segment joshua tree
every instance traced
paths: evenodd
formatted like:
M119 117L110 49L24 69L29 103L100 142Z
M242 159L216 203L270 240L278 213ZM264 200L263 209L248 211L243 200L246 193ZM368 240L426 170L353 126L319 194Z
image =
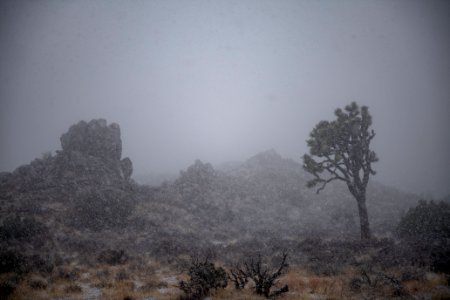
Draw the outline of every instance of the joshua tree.
M337 119L333 121L322 121L317 124L310 134L310 137L307 142L311 154L303 155L304 169L315 177L307 183L307 187L314 187L318 186L317 193L324 189L327 184L332 181L339 180L345 182L350 192L357 201L360 220L361 236L362 240L367 240L371 237L366 203L366 189L370 175L376 174L372 167L372 163L379 161L374 151L370 150L370 144L376 133L368 128L372 125L372 118L366 106L359 107L354 101L343 110L338 108L335 112ZM317 157L316 161L313 157Z

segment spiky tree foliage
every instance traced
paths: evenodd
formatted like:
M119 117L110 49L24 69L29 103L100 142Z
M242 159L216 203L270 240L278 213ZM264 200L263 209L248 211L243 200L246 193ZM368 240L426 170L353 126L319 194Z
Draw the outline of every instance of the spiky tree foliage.
M350 192L357 201L360 220L361 234L361 239L370 239L370 230L367 210L366 205L366 189L370 175L374 175L375 171L372 168L372 164L378 160L375 152L370 149L370 144L375 135L374 131L369 129L372 123L372 118L366 106L359 107L354 101L351 104L346 106L343 110L339 108L335 110L336 121L322 121L317 124L310 134L310 138L307 141L310 153L303 156L303 166L306 171L312 174L315 177L307 183L307 187L317 187L317 194L329 183L336 180L345 182Z

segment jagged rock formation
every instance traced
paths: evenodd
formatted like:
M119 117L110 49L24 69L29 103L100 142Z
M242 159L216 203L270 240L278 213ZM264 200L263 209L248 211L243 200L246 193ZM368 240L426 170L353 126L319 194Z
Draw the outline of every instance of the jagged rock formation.
M70 127L67 133L63 134L60 139L63 151L78 151L86 156L93 156L108 160L120 160L122 152L122 143L120 137L120 128L118 124L114 123L107 126L106 120L102 119L92 120L88 123L81 121L77 124Z
M122 151L122 144L119 125L113 123L109 125L103 118L86 122L82 121L72 127L60 137L62 150L56 152L56 155L46 154L27 165L21 166L10 173L1 173L0 178L0 229L11 228L11 220L18 224L24 220L30 220L49 229L47 236L51 241L46 244L55 244L53 251L59 248L61 252L79 249L79 237L74 237L71 233L73 229L97 232L107 229L123 228L134 208L135 186L131 178L133 168L130 158L121 159ZM0 241L0 249L11 249L19 253L25 253L25 249L40 249L36 244L41 238L37 239L32 235L24 237L17 243L14 234L10 239Z
M128 181L132 173L132 162L128 157L121 160L122 152L122 142L120 136L120 128L118 124L113 123L108 126L105 119L92 120L88 123L81 121L77 124L70 127L69 131L61 136L62 156L67 156L67 163L63 162L61 165L70 169L78 175L76 170L81 170L81 174L85 171L85 175L98 175L96 170L106 169L100 176L106 179L105 184L117 183L122 180Z
M105 120L99 119L87 123L83 121L70 127L69 131L61 136L62 151L57 151L56 156L46 155L40 159L36 159L28 165L18 167L14 172L5 174L1 177L2 185L9 192L13 190L25 193L35 191L58 189L70 192L75 192L81 188L88 186L110 186L126 188L132 173L132 162L128 157L121 160L122 144L120 136L120 126L114 123L108 126Z

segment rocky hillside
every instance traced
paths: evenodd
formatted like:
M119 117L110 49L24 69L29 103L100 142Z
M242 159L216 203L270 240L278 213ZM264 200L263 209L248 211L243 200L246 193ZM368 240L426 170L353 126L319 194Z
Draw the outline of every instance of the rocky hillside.
M54 258L73 258L92 255L107 248L123 248L129 252L146 253L159 257L186 253L195 248L221 248L232 247L243 243L269 245L281 240L287 243L296 242L308 237L341 238L357 238L359 230L356 203L342 184L330 185L318 195L312 190L306 188L307 175L300 164L292 160L283 158L272 150L258 154L244 162L217 169L210 164L197 161L187 169L182 171L175 180L165 182L158 186L137 185L131 178L132 164L130 158L122 158L122 145L119 126L100 119L88 122L80 121L60 137L62 150L35 160L11 173L2 173L0 177L0 219L1 251L16 251L30 255L35 251L50 254ZM368 191L368 207L373 231L379 235L388 235L395 227L401 215L419 200L415 196L405 194L375 182L370 185Z
M219 243L256 236L295 239L312 236L336 238L341 237L359 237L359 220L355 201L348 192L346 186L338 183L330 185L318 195L314 190L306 188L307 175L300 164L290 159L283 158L274 151L270 150L256 155L244 162L226 170L215 170L210 164L197 161L185 171L181 171L178 179L153 189L150 201L143 202L141 212L168 210L177 213L174 222L165 225L169 228L175 226L179 232L193 232ZM418 200L416 196L403 193L375 182L368 187L368 207L374 232L380 236L390 236L399 219L409 207L416 204ZM143 216L156 223L162 214L147 214Z

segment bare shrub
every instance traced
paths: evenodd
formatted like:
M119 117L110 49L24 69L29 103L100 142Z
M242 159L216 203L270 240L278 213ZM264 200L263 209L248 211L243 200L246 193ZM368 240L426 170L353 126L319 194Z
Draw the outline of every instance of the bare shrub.
M180 281L179 287L186 295L180 298L186 300L191 299L202 299L208 295L212 289L226 288L227 284L227 276L225 270L221 267L216 268L212 262L211 263L208 256L203 260L196 258L191 258L190 266L188 272L190 278L189 281Z
M230 273L231 274L230 278L232 282L234 282L236 288L240 289L244 287L249 278L254 282L256 294L263 295L268 298L273 298L289 290L287 285L272 291L272 287L276 286L279 278L285 272L289 265L286 261L287 259L287 253L283 251L280 262L274 266L263 261L261 254L258 254L245 261L241 264L231 268Z
M361 292L363 289L371 294L381 293L383 289L387 288L391 290L394 296L407 296L409 295L400 280L396 276L377 270L370 264L366 264L359 267L360 275L355 277L350 280L349 285L350 289L355 292Z
M228 277L231 282L233 282L236 289L243 289L248 282L248 276L244 269L241 265L238 264L230 268L230 273Z

